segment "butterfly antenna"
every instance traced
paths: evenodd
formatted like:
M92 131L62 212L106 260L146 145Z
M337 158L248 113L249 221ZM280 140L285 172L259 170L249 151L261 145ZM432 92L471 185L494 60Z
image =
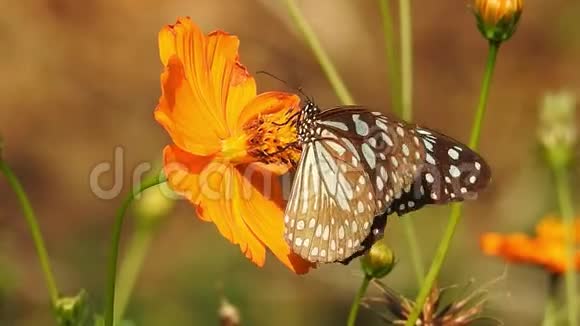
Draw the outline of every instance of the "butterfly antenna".
M281 82L287 86L288 87L297 91L303 96L310 102L313 102L313 99L304 92L302 86L298 87L292 86L286 81L280 78L269 72L262 70L256 72L256 74L264 74Z
M302 88L301 86L297 88L297 90L300 94L306 98L308 102L313 103L314 103L314 98L309 96L303 91L303 86Z

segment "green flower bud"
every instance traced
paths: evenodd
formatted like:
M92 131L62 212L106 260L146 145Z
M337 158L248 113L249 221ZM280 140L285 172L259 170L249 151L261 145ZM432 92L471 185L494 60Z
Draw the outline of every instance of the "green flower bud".
M386 243L386 242L382 240L375 243L371 248L361 259L361 266L364 272L367 277L374 278L378 279L383 277L390 273L394 266L396 262L394 253Z
M578 140L578 132L575 120L575 112L576 98L571 94L562 92L554 94L546 94L541 107L540 116L539 139L545 150L547 160L552 167L557 169L567 167L571 162L575 151L574 150Z
M88 312L87 307L87 295L85 290L81 290L76 296L70 297L62 297L57 300L55 308L56 314L58 321L58 325L65 326L71 326L84 325L85 320Z
M134 207L134 213L138 220L145 225L154 225L163 217L168 215L175 205L175 201L167 196L162 190L157 187L155 188L149 189L143 192Z
M478 28L484 37L490 41L499 43L509 39L516 31L517 25L523 9L523 0L474 0L474 13L477 20L477 24Z

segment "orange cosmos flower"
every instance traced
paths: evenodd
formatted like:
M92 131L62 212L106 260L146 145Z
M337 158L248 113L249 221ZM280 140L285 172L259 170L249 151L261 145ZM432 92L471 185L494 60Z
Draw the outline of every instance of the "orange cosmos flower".
M240 247L245 256L260 267L264 265L267 246L286 266L297 273L306 273L311 265L292 253L283 238L282 201L281 189L277 176L288 171L299 158L299 149L295 148L296 130L292 124L283 124L299 107L299 99L296 95L279 92L268 92L257 95L255 81L238 59L239 39L220 30L206 35L188 18L179 18L175 25L167 25L159 32L159 47L161 60L165 68L161 76L162 94L155 112L155 118L166 130L174 143L164 148L164 168L170 187L193 203L201 220L213 222L224 237Z
M566 258L565 229L560 220L555 217L546 217L536 226L536 237L531 237L525 234L518 233L507 235L503 235L495 233L490 233L484 234L481 238L481 247L483 252L488 255L501 257L510 262L531 264L540 266L554 273L559 274L564 273L566 269ZM575 243L580 245L580 217L575 222ZM575 253L575 268L580 272L580 248Z

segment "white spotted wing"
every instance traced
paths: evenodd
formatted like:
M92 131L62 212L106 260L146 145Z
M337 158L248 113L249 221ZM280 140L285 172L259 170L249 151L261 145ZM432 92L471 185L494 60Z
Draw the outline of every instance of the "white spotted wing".
M315 122L310 126L312 137L302 145L302 151L285 214L285 237L294 252L311 262L331 262L348 260L366 248L370 242L374 242L373 235L381 233L384 225L374 220L376 216L386 213L392 202L408 192L422 166L425 154L420 139L415 133L414 129L391 120L385 116L356 107L333 109L320 113Z
M475 199L480 191L486 187L491 179L491 170L483 158L467 146L447 136L435 131L416 126L415 130L425 151L425 161L410 191L406 191L402 196L393 202L387 213L396 212L400 215L416 210L428 204L443 204L471 199Z

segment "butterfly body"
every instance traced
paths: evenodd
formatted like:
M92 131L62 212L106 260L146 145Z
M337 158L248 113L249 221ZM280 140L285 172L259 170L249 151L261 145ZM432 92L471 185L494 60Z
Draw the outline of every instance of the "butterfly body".
M297 126L299 141L303 148L285 214L285 237L293 251L309 261L327 263L340 261L346 263L369 248L382 234L388 215L395 211L400 215L418 209L427 204L438 204L461 200L475 196L477 191L485 186L489 180L489 169L483 160L466 146L446 136L358 106L340 107L322 111L312 102L308 100L302 109Z

